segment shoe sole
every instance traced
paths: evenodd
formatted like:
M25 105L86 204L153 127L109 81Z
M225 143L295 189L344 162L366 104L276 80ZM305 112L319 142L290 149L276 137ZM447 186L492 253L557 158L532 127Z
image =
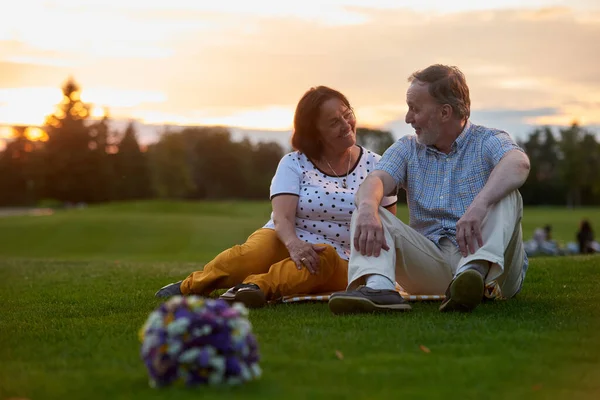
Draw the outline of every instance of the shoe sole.
M266 297L262 291L254 290L241 290L236 293L234 297L225 297L221 296L221 299L225 300L232 303L235 302L239 302L243 304L248 308L260 308L266 306Z
M330 311L334 314L345 314L368 313L391 311L407 311L411 310L411 306L406 303L398 304L380 305L373 302L368 299L361 297L349 297L346 296L342 297L332 297L328 303Z
M157 298L169 298L175 296L183 296L180 287L175 288L177 289L172 288L176 285L181 285L181 282L178 282L164 286L156 292L154 296Z
M479 272L472 270L467 270L459 275L451 284L450 289L450 298L443 302L439 309L442 312L449 312L453 311L466 312L471 312L482 302L484 294L484 284L482 276Z

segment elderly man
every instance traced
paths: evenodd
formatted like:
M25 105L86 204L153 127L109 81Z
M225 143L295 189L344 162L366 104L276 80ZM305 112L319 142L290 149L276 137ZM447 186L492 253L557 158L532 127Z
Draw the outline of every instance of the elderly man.
M387 150L375 168L361 185L356 195L356 211L353 216L351 230L353 240L349 265L348 291L333 294L329 301L330 310L336 314L410 309L410 305L394 290L396 281L410 294L445 294L446 298L440 307L440 311L472 311L486 298L511 298L520 292L528 265L522 239L521 222L523 211L522 199L517 189L526 181L530 167L528 157L506 132L473 124L469 121L470 111L469 90L464 76L458 68L442 65L433 65L411 75L406 97L408 108L405 121L414 128L416 134L403 137ZM383 196L395 193L400 188L406 190L410 215L410 225L405 224L385 209L378 206Z

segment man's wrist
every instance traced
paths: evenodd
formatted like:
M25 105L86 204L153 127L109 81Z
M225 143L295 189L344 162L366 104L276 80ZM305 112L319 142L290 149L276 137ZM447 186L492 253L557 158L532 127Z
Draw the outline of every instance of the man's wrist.
M489 198L486 194L486 193L482 191L475 198L473 202L485 208L490 208L488 207L492 204Z
M377 203L373 201L366 200L362 202L357 207L359 211L373 211L378 209L378 205Z

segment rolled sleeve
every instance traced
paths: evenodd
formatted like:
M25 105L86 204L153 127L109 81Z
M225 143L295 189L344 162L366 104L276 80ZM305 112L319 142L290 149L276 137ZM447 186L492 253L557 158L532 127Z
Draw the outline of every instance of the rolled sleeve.
M514 150L518 150L524 152L522 148L518 146L509 134L503 131L496 131L486 139L483 144L483 153L487 163L493 167L497 165L507 152Z
M397 186L405 186L406 178L406 173L411 147L410 138L406 137L400 139L387 149L373 170L380 170L389 174L394 180Z
M299 196L300 192L300 185L302 173L299 166L296 153L291 153L284 156L280 161L274 176L272 179L270 187L270 199L278 195L287 194L295 195Z
M386 196L382 198L380 205L383 207L388 207L397 203L397 196Z

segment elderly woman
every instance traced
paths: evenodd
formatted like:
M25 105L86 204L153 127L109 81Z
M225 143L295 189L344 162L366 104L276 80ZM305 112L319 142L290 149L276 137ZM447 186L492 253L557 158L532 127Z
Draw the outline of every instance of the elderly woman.
M355 208L354 196L359 186L380 158L377 154L356 145L356 121L352 107L344 95L331 88L320 86L306 92L299 102L295 112L292 144L296 151L285 155L280 162L271 184L270 195L273 211L270 219L264 227L252 233L245 243L223 251L200 271L193 272L185 280L165 286L156 293L157 298L181 294L207 295L215 289L231 288L220 297L230 301L239 301L250 307L261 307L269 300L292 294L307 294L345 290L347 285L347 271L350 248L350 221ZM381 205L395 213L396 196L383 198Z

